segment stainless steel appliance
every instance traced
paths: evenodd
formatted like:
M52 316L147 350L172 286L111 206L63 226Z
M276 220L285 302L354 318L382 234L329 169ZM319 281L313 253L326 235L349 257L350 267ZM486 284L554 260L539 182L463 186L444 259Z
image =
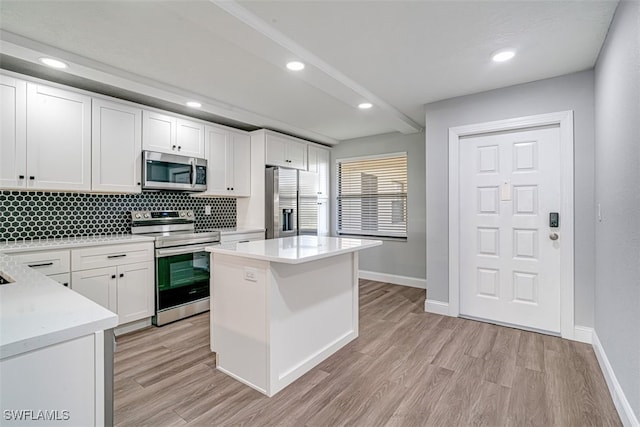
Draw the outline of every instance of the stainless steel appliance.
M207 191L207 161L203 159L163 153L148 151L143 151L142 170L142 190L165 190L195 192Z
M265 188L266 192L266 208L265 212L266 234L266 239L300 235L317 235L318 229L318 183L317 173L279 167L269 166L266 170Z
M182 210L178 211L140 211L132 212L132 234L140 234L155 237L156 283L156 314L153 319L153 323L159 326L196 314L209 310L209 300L210 256L204 249L208 246L217 245L220 241L220 232L212 230L195 231L195 213L191 210Z

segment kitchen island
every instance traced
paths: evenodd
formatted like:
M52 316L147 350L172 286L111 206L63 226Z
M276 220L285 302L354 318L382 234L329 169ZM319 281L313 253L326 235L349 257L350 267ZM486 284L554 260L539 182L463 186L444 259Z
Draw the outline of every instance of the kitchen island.
M217 246L206 248L211 254L211 350L216 352L217 369L271 397L358 336L358 251L380 245L382 241L331 237L298 236Z

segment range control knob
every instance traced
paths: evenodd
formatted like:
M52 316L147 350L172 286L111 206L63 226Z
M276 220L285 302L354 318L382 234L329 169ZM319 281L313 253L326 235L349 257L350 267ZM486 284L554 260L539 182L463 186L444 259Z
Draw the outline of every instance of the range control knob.
M192 216L192 212L188 211L190 212L187 212L187 216L191 217Z
M141 215L142 214L139 213L135 214L135 218L138 219L142 218L141 217Z
M181 217L185 217L186 216L185 212L181 212L180 215Z
M149 218L150 214L149 216L149 213L145 213L144 216L144 218Z

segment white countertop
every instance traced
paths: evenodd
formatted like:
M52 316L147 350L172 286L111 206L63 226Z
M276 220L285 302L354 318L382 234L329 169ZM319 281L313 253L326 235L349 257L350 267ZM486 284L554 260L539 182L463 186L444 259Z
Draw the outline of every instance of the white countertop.
M330 257L382 245L382 241L378 240L308 236L295 236L283 238L237 243L224 244L217 246L206 247L208 252L217 253L267 261L290 264L298 264Z
M144 242L153 242L155 238L147 236L133 235L123 234L125 235L106 235L84 236L64 238L48 239L23 240L0 243L0 253L14 253L40 250L57 249L68 249L73 248L103 245L122 244Z
M220 231L221 235L226 235L242 234L262 232L266 231L264 230L266 229L262 228L240 227L235 227L231 228L222 228L214 229Z
M0 359L6 358L117 326L118 320L117 315L88 299L34 270L20 264L8 255L0 254L0 271L14 279L15 283L0 285Z

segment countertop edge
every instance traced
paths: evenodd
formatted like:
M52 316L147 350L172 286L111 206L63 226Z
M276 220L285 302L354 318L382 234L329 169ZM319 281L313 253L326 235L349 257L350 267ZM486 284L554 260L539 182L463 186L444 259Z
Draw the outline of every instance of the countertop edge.
M54 250L62 250L86 247L126 244L154 242L154 237L135 235L128 235L120 238L116 237L110 238L105 236L101 238L94 236L89 236L74 238L66 238L59 241L54 240L39 242L35 241L26 243L17 243L13 242L5 243L0 243L0 253L4 253L10 255L24 252Z
M332 251L317 254L306 257L293 259L252 253L243 252L218 246L207 247L205 251L216 254L215 253L265 261L286 264L301 264L335 256L358 251L382 245L383 241L372 240L361 246L337 249Z

